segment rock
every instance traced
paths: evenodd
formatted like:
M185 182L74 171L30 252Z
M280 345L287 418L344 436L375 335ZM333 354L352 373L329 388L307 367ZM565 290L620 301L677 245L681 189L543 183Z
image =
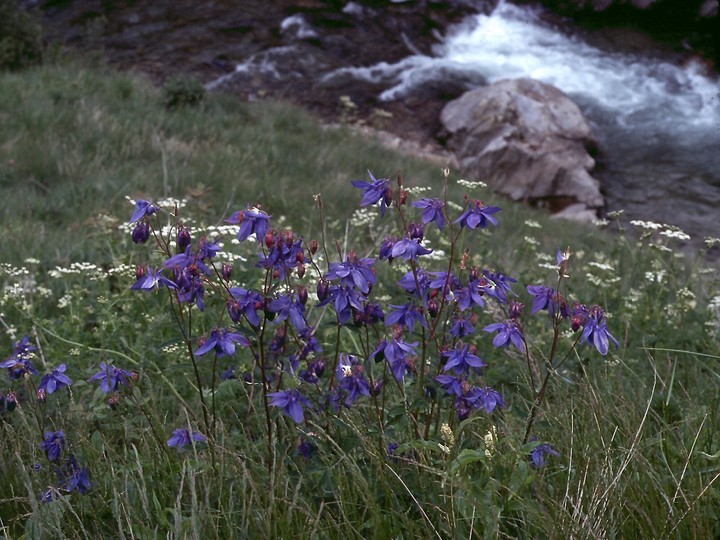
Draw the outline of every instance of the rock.
M596 211L588 208L582 204L578 203L576 204L571 204L559 212L555 213L551 217L555 219L563 219L580 223L591 224L598 220Z
M441 122L449 136L448 145L455 153L463 169L491 185L498 191L516 200L545 201L562 200L571 203L581 203L584 208L598 208L605 205L599 184L589 173L595 163L584 147L591 139L591 130L577 106L559 89L532 79L500 80L489 86L470 91L446 105L441 114Z

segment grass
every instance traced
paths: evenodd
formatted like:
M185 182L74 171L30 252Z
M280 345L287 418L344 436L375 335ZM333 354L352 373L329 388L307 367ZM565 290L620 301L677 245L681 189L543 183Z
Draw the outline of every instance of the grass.
M393 389L382 429L355 410L342 410L331 418L311 416L298 428L284 415L272 416L274 466L268 470L265 419L253 408L252 387L237 380L221 381L212 397L219 424L213 444L174 452L164 444L173 428L183 424L202 425L196 383L163 296L132 293L133 266L158 257L152 248L134 246L119 227L133 211L125 197L185 199L180 217L195 230L208 230L248 203L260 203L276 219L308 238L320 240L323 229L331 246L350 247L371 256L394 222L357 212L358 194L348 183L372 170L377 177L402 174L406 185L434 189L415 196L436 196L444 181L439 166L393 152L342 127L324 127L306 113L282 103L242 103L230 96L210 95L197 107L164 108L162 92L135 76L69 62L0 76L0 216L4 230L0 263L0 319L6 330L0 345L6 352L25 333L37 346L40 373L64 361L74 384L39 404L31 380L0 383L0 396L15 388L21 405L0 415L0 473L6 484L0 500L0 535L10 538L458 538L462 537L565 538L710 538L719 535L720 425L718 315L707 306L720 292L717 274L678 249L676 241L618 220L609 225L613 233L552 220L540 212L501 199L485 188L451 184L450 197L460 203L465 192L502 207L500 228L479 233L457 248L470 250L470 262L516 276L521 300L529 304L524 285L556 281L554 249L572 246L571 296L602 304L610 315L608 324L622 345L604 359L589 348L579 348L553 377L535 429L561 453L540 470L530 467L522 434L532 399L523 357L477 343L489 365L485 381L504 395L508 406L500 413L474 415L462 423L448 418L454 442L434 428L428 438L413 437L408 410L415 406ZM40 503L37 495L55 482L56 473L38 446L44 430L64 430L69 448L89 470L92 486L88 495L62 493L52 503ZM114 409L89 379L100 361L113 362L141 375ZM538 316L525 321L533 353L542 359L554 341L552 333ZM239 247L235 271L240 284L255 285L254 246ZM404 272L397 265L377 267L379 283L394 283ZM358 350L364 336L348 331L339 335L345 350ZM310 460L297 456L301 440L315 447ZM326 222L322 223L312 195L322 192ZM439 237L428 232L433 247L448 250ZM331 324L318 335L331 342L335 334ZM392 459L386 454L389 441L401 443ZM205 333L218 323L201 319L197 323ZM211 365L199 363L201 377L210 377ZM208 314L224 305L209 299Z

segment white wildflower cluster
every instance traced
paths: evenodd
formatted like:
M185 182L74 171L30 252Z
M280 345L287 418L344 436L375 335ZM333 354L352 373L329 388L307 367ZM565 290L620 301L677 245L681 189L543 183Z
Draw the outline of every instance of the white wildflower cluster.
M714 332L720 332L720 294L719 294L712 297L709 301L707 307L708 311L714 316L715 320L713 321L707 321L706 324L709 329Z
M533 220L525 220L524 224L529 228L542 229L542 227L537 221Z
M240 262L247 262L248 259L242 255L234 253L227 251L219 251L216 255L217 259L222 261L231 262L239 261Z
M683 287L677 291L678 307L683 311L687 311L691 310L695 308L697 304L696 300L696 296L691 290L686 287Z
M485 450L484 454L488 457L492 457L493 453L495 449L497 439L498 439L496 426L495 428L494 424L489 431L484 435Z
M119 275L123 277L135 277L135 267L131 265L121 263L107 270L107 275Z
M355 210L350 219L350 224L355 227L360 227L370 225L374 222L375 218L375 213L370 208L366 207L362 207Z
M178 343L173 343L162 347L162 352L167 353L165 354L173 355L179 352L180 350L180 344Z
M691 237L676 226L648 221L636 220L631 220L629 224L649 232L659 231L659 234L668 238L675 239L682 241L687 241L691 239Z
M61 309L63 309L70 305L73 299L73 297L71 293L67 293L61 297L58 301L57 307Z
M154 205L162 208L171 210L183 208L187 205L187 199L179 199L170 197L155 201Z
M665 230L661 230L659 234L668 238L676 239L682 241L687 241L692 238L686 233L680 230L670 229Z
M24 267L16 267L8 263L0 263L0 273L12 277L16 277L25 276L29 275L29 270Z
M606 219L598 219L593 222L593 223L596 227L601 228L605 228L609 225L609 221Z
M663 268L658 270L645 272L644 276L647 281L651 283L657 283L659 284L665 282L666 272Z
M96 265L88 262L72 262L69 267L64 267L56 266L55 269L49 271L48 275L53 278L58 279L62 278L68 275L81 275L92 281L104 278L106 274Z
M239 225L224 224L222 225L209 225L204 228L206 232L207 236L215 235L218 236L237 236L239 229Z
M587 263L589 267L590 266L596 268L603 271L614 273L615 269L610 265L602 262L592 261Z
M523 241L528 247L536 247L540 245L539 241L533 237L528 236L524 236Z
M705 246L709 249L715 247L720 247L720 238L712 237L706 237L704 240Z
M466 188L469 190L478 189L482 189L487 188L487 183L480 181L471 181L464 179L457 180L457 184Z
M664 225L658 223L647 221L635 220L631 220L630 223L631 225L647 230L659 230L664 228Z
M411 195L418 195L428 191L432 191L432 188L428 186L414 186L406 189L407 193Z
M31 265L37 265L41 262L37 259L33 258L26 258L24 262Z

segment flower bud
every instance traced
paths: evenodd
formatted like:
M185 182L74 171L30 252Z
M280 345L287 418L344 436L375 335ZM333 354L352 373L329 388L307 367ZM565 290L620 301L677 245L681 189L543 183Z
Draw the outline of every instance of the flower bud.
M476 280L480 277L480 273L478 268L474 266L470 268L469 275L469 280L472 281Z
M297 267L297 274L298 278L302 279L304 277L306 269L305 268L304 264L300 263Z
M432 300L431 299L428 303L428 313L433 319L437 316L439 309L439 307L436 301Z
M274 236L272 232L271 231L267 231L264 236L264 242L267 248L269 249L272 245L274 241Z
M312 239L310 243L310 251L312 255L315 255L318 249L318 244L317 240Z
M136 266L135 270L135 274L136 280L140 280L141 278L145 277L146 273L146 268L141 266Z
M322 378L324 374L326 366L326 362L322 359L321 359L314 362L314 366L313 369L315 374L318 378Z
M406 204L407 196L408 194L407 190L402 190L400 191L399 200L399 205L402 206Z
M298 289L298 297L299 301L302 305L306 305L308 298L308 292L306 287L302 286L301 285ZM304 274L304 269L303 272Z
M37 390L37 399L39 403L44 403L46 399L46 391L42 388Z
M186 248L190 245L192 241L189 229L183 226L178 229L176 243L177 241L177 252L181 253L185 252Z
M322 279L318 281L317 288L317 294L318 298L321 302L327 299L329 295L329 289L330 285L328 281Z
M149 238L150 234L150 228L148 224L143 221L139 221L132 232L131 237L134 243L138 244L142 244L146 243Z
M223 263L221 269L221 275L222 277L225 281L229 281L231 277L233 267L232 265L227 263Z
M379 395L382 389L383 383L382 379L375 379L369 389L372 397Z

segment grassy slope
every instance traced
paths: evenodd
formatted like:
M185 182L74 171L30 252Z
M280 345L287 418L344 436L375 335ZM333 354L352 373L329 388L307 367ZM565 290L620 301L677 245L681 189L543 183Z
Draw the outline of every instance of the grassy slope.
M329 235L343 243L346 220L360 199L348 180L363 177L368 167L378 176L392 176L400 169L409 185L440 187L438 166L400 156L342 129L324 129L305 113L278 103L239 103L231 97L213 96L201 108L164 111L159 90L132 76L72 65L46 67L0 77L0 220L4 225L0 261L18 265L29 256L39 259L41 269L83 260L110 265L127 258L100 233L94 217L101 213L127 218L131 209L124 196L190 196L194 216L207 223L218 222L233 210L255 201L311 237L319 233L311 195L322 191L328 216L337 220ZM719 498L713 482L718 461L705 457L720 450L720 404L715 390L719 377L715 359L687 353L718 355L717 339L705 329L702 309L685 308L678 291L688 286L702 301L704 282L683 259L658 249L652 238L641 244L547 219L541 213L488 196L489 201L502 206L501 227L472 247L484 263L520 278L522 284L552 279L552 273L538 267L539 256L569 244L580 256L573 270L573 291L589 303L600 302L614 315L610 326L623 345L616 356L603 363L584 351L553 384L543 432L564 455L538 484L534 499L503 506L490 499L483 502L494 510L482 519L485 527L517 532L514 526L544 535L664 537L678 523L683 536L707 537L718 532L713 506ZM237 534L279 537L313 524L320 535L362 535L354 528L361 521L381 538L402 526L410 537L431 533L402 505L411 504L402 484L389 480L382 502L377 502L376 489L351 462L341 475L332 461L351 454L348 448L324 456L337 496L346 506L325 512L308 493L323 484L305 471L290 483L280 475L267 491L261 481L262 459L246 444L242 461L229 454L227 467L242 480L247 497L222 501L200 465L145 461L128 446L97 442L87 432L86 457L113 447L113 480L99 478L98 501L77 503L82 518L103 511L105 535L119 523L135 520L134 529L150 536L159 517L145 497L159 497L172 520L163 529L189 532L224 524L219 537ZM33 504L11 508L34 512L36 520L50 531L56 526L81 536L87 523L63 519ZM198 500L151 487L131 472L140 466L158 482L197 482ZM490 376L499 387L515 388L518 371L500 361ZM131 441L151 458L162 452L147 433ZM427 493L421 498L442 517L448 493ZM508 426L521 426L526 410L519 399L508 411ZM371 246L372 228L350 227L350 240ZM666 272L663 281L647 281L646 272ZM220 509L221 519L210 511L231 500L238 506ZM116 332L140 333L138 327L116 327ZM678 353L643 350L643 346L682 351ZM82 426L70 409L66 421ZM512 485L502 485L495 491L512 493ZM540 223L540 230L526 225L528 218ZM90 415L96 423L104 420L97 411ZM590 263L609 264L611 271ZM235 520L244 530L230 528Z

